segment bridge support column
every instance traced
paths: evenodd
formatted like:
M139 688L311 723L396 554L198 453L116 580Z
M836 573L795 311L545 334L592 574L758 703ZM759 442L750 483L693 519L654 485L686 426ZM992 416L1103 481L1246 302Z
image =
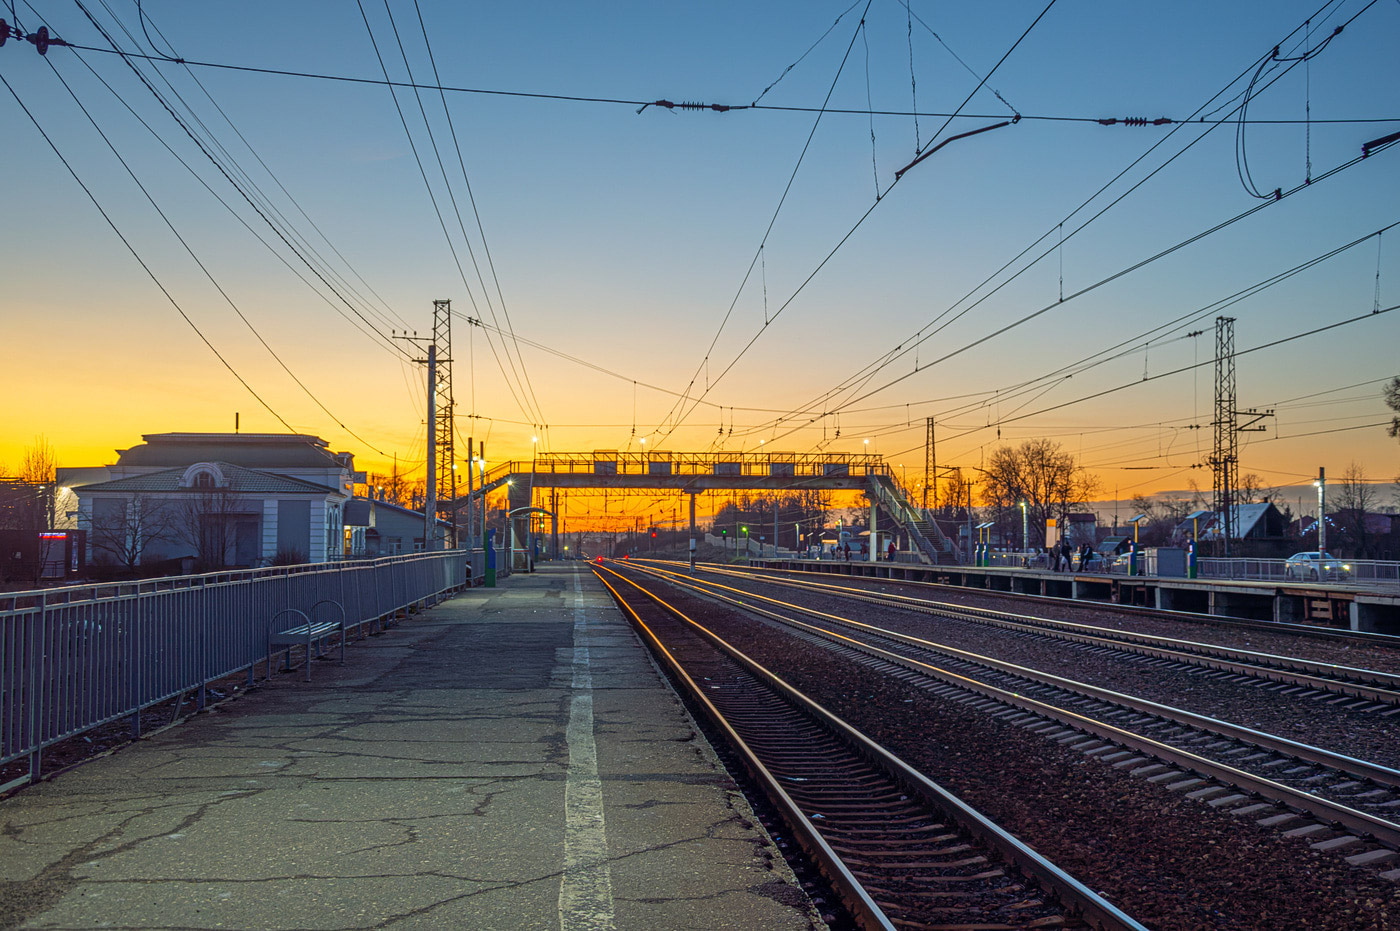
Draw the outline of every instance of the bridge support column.
M878 559L877 526L878 499L872 497L871 500L869 526L869 562L875 563Z

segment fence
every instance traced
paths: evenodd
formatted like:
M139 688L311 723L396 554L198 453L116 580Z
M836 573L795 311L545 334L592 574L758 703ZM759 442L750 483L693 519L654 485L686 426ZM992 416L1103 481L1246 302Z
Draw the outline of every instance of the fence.
M1290 574L1283 559L1202 558L1198 562L1199 577L1205 578L1280 581L1315 581L1308 572L1300 568ZM1329 570L1321 581L1385 588L1400 588L1400 562L1385 560L1339 560L1346 568L1339 574L1334 570Z
M43 749L97 726L130 716L134 735L140 736L140 710L194 691L194 706L202 708L208 683L246 670L251 684L255 665L270 659L267 646L268 626L275 614L292 607L311 615L318 603L329 600L343 606L347 629L371 623L417 605L435 603L443 594L469 585L466 553L459 551L283 567L92 586L75 586L0 596L0 765L27 758L28 772L0 786L0 791L39 778Z

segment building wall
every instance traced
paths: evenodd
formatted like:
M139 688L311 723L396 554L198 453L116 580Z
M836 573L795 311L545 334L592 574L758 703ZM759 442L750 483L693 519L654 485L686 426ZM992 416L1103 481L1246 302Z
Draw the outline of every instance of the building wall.
M278 513L278 526L274 552L294 550L313 561L311 541L312 514L314 502L309 500L280 499L276 502Z

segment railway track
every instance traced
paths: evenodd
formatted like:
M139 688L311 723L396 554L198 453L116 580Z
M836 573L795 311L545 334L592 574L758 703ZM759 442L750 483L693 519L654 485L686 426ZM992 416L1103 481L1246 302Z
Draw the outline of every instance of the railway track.
M1273 634L1286 634L1317 641L1328 641L1355 646L1367 645L1400 646L1400 637L1389 634L1331 628L1310 624L1257 619L1220 614L1207 614L1113 602L1101 602L987 588L973 588L945 583L891 577L887 578L858 575L847 576L809 570L747 567L744 571L771 576L826 579L836 577L849 579L854 582L869 582L927 592L934 596L938 594L974 594L979 598L1017 604L1035 603L1050 609L1061 606L1084 610L1108 608L1121 615L1240 631L1256 630ZM697 563L697 568L736 568L727 564ZM689 566L683 561L666 561L675 566Z
M861 928L944 929L1055 928L1139 929L1143 926L762 666L628 576L598 566L595 572L693 703L729 741L747 768Z
M1029 669L835 615L658 568L632 566L685 589L780 624L797 637L925 689L942 698L969 705L1049 739L1068 744L1115 767L1190 794L1214 807L1254 816L1259 823L1311 839L1320 850L1338 850L1357 865L1393 866L1400 843L1400 771L1251 729Z
M1379 711L1400 716L1400 675L1384 672L1174 638L1161 637L1119 629L975 607L886 592L876 592L862 587L786 578L750 570L697 566L700 571L723 577L749 579L767 584L967 621L1046 638L1156 659L1164 662L1271 680L1278 690L1293 689L1296 696L1328 699L1342 694L1357 700L1348 707L1354 710Z

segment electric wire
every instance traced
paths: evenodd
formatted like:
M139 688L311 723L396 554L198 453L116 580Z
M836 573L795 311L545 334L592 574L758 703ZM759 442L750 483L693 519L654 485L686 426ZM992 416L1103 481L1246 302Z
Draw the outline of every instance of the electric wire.
M533 387L524 358L521 354L508 307L493 260L480 213L465 165L460 143L446 98L445 92L440 90L439 95L456 154L464 185L503 316L519 362L525 388L529 395L541 424L546 420ZM435 82L440 83L440 77L426 27L418 0L413 1ZM470 240L463 228L463 235L468 244L473 264L482 287L483 296L494 316L494 307L477 263L474 251L470 249Z
M361 0L357 0L357 6L360 11L376 57L389 87L392 99L432 205L460 278L474 307L476 303L474 295L465 275L459 255L448 229L435 193L433 189L412 134L389 77L387 66L379 49L378 42ZM528 419L533 416L517 391L515 383L507 376L504 381L517 406ZM508 366L502 362L493 342L488 337L488 343L504 377Z
M1 72L0 80L70 174L82 189L116 235L161 292L210 351L239 383L280 423L294 434L298 433L238 372L218 350L168 290L122 232L57 147L39 122Z
M152 207L210 283L263 347L293 381L340 428L381 455L388 454L349 427L323 403L293 371L266 340L199 257L122 155L52 62L47 62L50 68L78 107Z
M677 401L658 426L657 432L663 434L658 442L664 442L688 416L685 406L689 394L701 372L706 370L708 361L734 311L755 267L762 256L763 250L781 212L822 120L823 112L818 112L781 195L747 269L733 298L699 364L690 378L685 390L687 397ZM859 23L850 40L826 93L824 105L829 102L865 22L865 16L873 0L866 0ZM701 397L706 396L719 379L712 383L708 381ZM664 427L673 417L674 421L668 428Z
M849 389L862 390L880 370L917 348L924 342L1013 282L1056 248L1062 248L1063 243L1047 249L939 327L926 334L924 331L935 325L1031 251L1067 220L1071 219L1167 141L1182 127L1193 124L1188 120L1179 123L1056 224L984 279L917 332L836 386L791 412L794 416L814 411L819 406L827 412L858 402L849 399L839 404L833 403L837 395ZM1229 113L1224 119L1211 123L1205 131L1069 233L1071 238L1098 219L1199 142L1214 128L1230 120ZM1260 63L1269 61L1271 52L1255 60L1193 112L1192 117L1199 115ZM1301 24L1285 37L1285 42L1303 28ZM1313 17L1317 16L1336 0L1329 0ZM1348 23L1369 9L1369 5L1350 19ZM928 367L920 364L918 372Z
M635 108L671 103L671 108L687 110L713 110L710 106L696 107L652 99L593 96L470 87L331 74L290 69L277 69L154 54L135 53L69 42L66 46L80 50L203 68L335 82L443 92L562 102L610 105ZM873 112L867 108L848 108L790 105L756 104L720 105L714 113L749 110L867 117ZM1250 125L1359 124L1400 122L1400 116L1324 119L1250 119ZM875 109L874 116L976 119L1000 119L1002 114L886 109ZM1078 123L1104 125L1104 116L1018 113L1021 120ZM1187 122L1209 125L1214 121L1174 119L1172 125ZM1234 124L1236 120L1226 119L1218 122Z
M816 276L859 228L903 177L902 173L897 172L894 178L887 187L883 195L879 196L831 250L773 314L771 318L758 330L714 380L708 384L701 398L708 394L733 368L748 352L757 341ZM1050 0L1039 14L1007 50L987 74L983 76L954 112L931 137L924 150L916 155L916 162L936 149L935 141L951 123L953 118L964 108L1021 43L1049 12L1058 0ZM683 411L677 415L676 419L667 430L666 437L687 418L688 412ZM835 79L828 93L828 100L835 86ZM706 353L706 358L713 349L714 342ZM733 306L724 318L727 322ZM855 34L850 44L854 46ZM695 405L691 405L690 411L695 410ZM840 70L835 78L839 79ZM862 14L862 26L865 19ZM846 54L849 56L850 46ZM718 332L715 339L718 340ZM720 328L722 332L723 323Z
M155 72L180 102L193 121L204 131L211 145L223 155L232 171L240 177L268 211L307 252L315 257L327 275L343 289L354 296L366 311L374 315L383 325L408 328L409 324L371 287L303 208L237 126L192 69L185 65L184 71L229 128L290 203L353 276L375 297L386 313L382 313L327 261L310 239L299 231L235 157L168 78L157 68ZM145 12L138 1L137 8L144 36L154 50L154 43L150 38L148 24L169 47L174 48L149 13ZM100 0L104 8L133 43L139 46L139 42L106 0Z
M407 355L389 339L329 282L321 273L287 238L278 227L274 224L241 186L237 184L224 167L215 159L201 140L175 112L143 74L130 60L126 60L127 64L163 107L201 151L258 214L274 231L283 242L331 292L367 326L377 334L383 343L401 354ZM119 49L115 41L80 0L74 0L78 7L115 51Z

